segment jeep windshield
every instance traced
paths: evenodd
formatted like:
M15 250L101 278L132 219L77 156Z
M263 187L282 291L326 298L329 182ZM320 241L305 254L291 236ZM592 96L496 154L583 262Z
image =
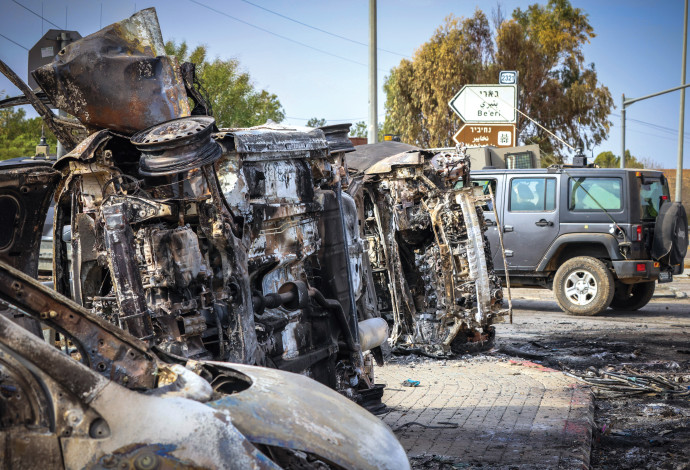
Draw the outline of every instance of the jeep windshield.
M669 199L669 191L667 183L665 179L639 176L637 180L640 193L640 211L642 219L647 220L654 220L658 215L661 202Z

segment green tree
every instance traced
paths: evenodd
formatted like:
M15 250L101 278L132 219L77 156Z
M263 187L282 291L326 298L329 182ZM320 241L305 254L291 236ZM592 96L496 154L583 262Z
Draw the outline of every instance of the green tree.
M217 58L212 61L207 60L207 53L206 46L200 45L190 52L185 41L177 44L173 41L168 41L165 45L166 54L177 57L179 62L191 62L197 65L197 75L211 104L218 127L249 127L265 123L269 119L280 123L285 117L284 111L277 96L265 90L257 90L254 86L248 73L241 71L239 62L234 59L223 59Z
M626 149L625 154L625 163L627 168L658 168L658 164L649 158L643 158L639 159L636 157L631 155L630 151ZM594 161L595 164L603 168L618 168L620 165L620 156L616 156L610 151L606 151L598 154Z
M0 109L0 160L35 155L36 146L39 142L41 135L41 129L43 125L43 120L39 117L27 119L24 109L18 108L8 108L4 109ZM51 131L46 126L45 131L46 139L50 147L51 153L55 153L56 149L57 141Z
M406 142L429 147L454 145L451 138L462 123L446 104L467 83L496 83L499 70L517 70L519 74L519 109L573 147L591 148L607 137L611 123L607 119L613 104L609 90L600 84L593 64L585 65L583 47L595 35L587 16L582 10L572 7L568 0L550 0L546 6L534 4L525 10L516 9L508 21L497 17L493 31L483 11L477 10L471 18L464 19L449 17L430 39L416 51L412 60L402 60L385 79L386 105L385 133L398 133ZM538 143L541 150L555 161L562 161L565 145L528 119L520 117L517 130L519 140L526 144Z
M326 121L325 119L319 119L315 117L311 117L307 122L306 125L308 127L312 127L316 128L317 127L321 127L325 126L327 122Z
M367 124L364 120L356 123L351 127L350 132L350 137L367 138L368 134Z

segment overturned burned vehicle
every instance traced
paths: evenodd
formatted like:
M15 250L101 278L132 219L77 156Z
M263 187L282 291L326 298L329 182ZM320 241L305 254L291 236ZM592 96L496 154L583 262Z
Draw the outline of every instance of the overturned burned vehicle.
M65 47L52 63L33 72L44 93L37 95L2 63L0 68L24 93L24 100L33 104L69 152L53 165L37 160L4 162L0 167L0 260L0 301L3 315L26 327L24 331L0 319L0 365L7 390L0 413L7 434L5 454L17 468L32 468L31 458L49 456L54 467L212 468L408 468L405 454L389 428L341 394L365 406L379 407L382 388L374 383L373 363L388 335L387 323L372 310L357 312L367 289L362 245L354 200L341 190L345 153L351 149L346 126L300 130L271 124L249 129L217 129L205 101L194 85L193 66L165 57L154 9L149 9ZM54 205L52 290L36 281L41 228L52 200ZM78 119L55 117L44 101ZM29 442L20 453L14 442ZM196 104L190 114L188 98Z
M373 158L362 151L348 156L347 164L354 177L348 191L357 201L363 223L361 236L368 241L368 262L376 295L377 310L392 324L391 343L401 351L415 351L434 356L475 351L491 345L495 328L491 325L508 312L502 306L503 295L499 278L494 273L483 214L488 197L469 186L469 159L462 151L437 153L413 149L381 159Z
M208 359L262 365L305 374L364 404L377 401L383 391L373 383L373 353L380 359L379 347L387 338L387 323L372 312L358 317L357 300L364 292L361 239L357 235L356 209L340 188L344 154L353 148L347 137L348 126L297 129L271 124L249 129L217 129L204 99L195 87L191 63L178 68L174 59L163 56L163 45L154 10L146 10L65 47L53 62L32 73L53 105L76 117L90 134L70 151L53 166L61 174L54 198L54 289L153 346L165 357L177 359ZM190 117L188 98L196 104Z

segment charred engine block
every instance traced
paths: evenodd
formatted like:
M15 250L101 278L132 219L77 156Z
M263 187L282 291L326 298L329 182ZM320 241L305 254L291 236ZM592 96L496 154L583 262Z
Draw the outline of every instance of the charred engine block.
M308 375L356 399L364 400L382 392L373 382L371 350L380 359L380 345L387 338L387 325L372 309L357 310L366 292L364 255L354 200L341 190L344 153L352 148L346 136L350 125L311 130L268 125L249 129L224 129L215 133L213 118L199 116L175 119L137 133L129 141L106 130L95 133L59 163L65 182L58 192L55 221L55 287L99 315L154 345L160 353L175 359L212 359L265 365Z
M378 309L392 324L391 342L399 348L437 356L473 350L490 344L494 334L491 324L503 315L501 284L493 269L482 210L486 197L469 187L469 159L460 153L434 154L422 151L413 151L385 158L364 171L358 192L363 210L364 229L373 279L378 297Z

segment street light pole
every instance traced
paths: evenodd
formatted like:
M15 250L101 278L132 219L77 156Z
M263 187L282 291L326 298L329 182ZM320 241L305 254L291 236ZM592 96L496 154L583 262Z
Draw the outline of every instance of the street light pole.
M378 133L377 126L377 35L377 15L376 0L369 0L370 39L369 44L369 122L368 143L372 144L377 142Z
M684 131L685 97L685 88L681 89L680 104L679 129L677 165L675 196L674 200L679 203L682 198L683 159ZM688 0L685 0L684 17L684 28L682 54L682 64L681 85L685 85L686 77L687 36L688 14Z
M626 127L625 129L626 115L626 110L625 106L626 106L625 96L626 95L622 94L621 107L621 118L622 124L621 128L622 140L622 144L620 164L620 168L625 168L625 135Z

